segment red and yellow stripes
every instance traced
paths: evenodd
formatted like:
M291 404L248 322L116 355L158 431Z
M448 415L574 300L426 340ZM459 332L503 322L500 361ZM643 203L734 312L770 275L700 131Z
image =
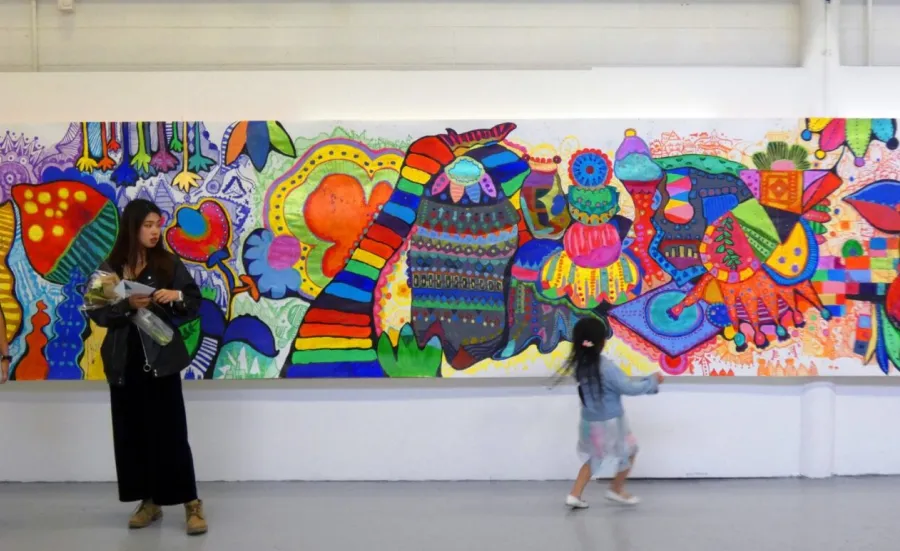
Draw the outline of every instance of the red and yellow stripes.
M15 235L15 220L12 202L7 202L0 206L0 305L6 324L5 330L7 339L11 341L21 327L23 314L22 307L16 299L14 292L14 277L7 264L7 259L11 249Z

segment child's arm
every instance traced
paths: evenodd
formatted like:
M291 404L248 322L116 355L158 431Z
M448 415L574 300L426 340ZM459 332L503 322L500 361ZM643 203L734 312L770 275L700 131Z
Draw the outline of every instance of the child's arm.
M638 396L636 395L655 394L658 392L659 379L656 374L645 377L634 378L626 376L618 367L611 369L605 370L604 374L609 380L610 386L621 395Z

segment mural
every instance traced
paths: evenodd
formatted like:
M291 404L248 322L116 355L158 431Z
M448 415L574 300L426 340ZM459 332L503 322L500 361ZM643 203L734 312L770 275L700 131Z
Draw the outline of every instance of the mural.
M683 376L791 376L896 374L900 369L900 157L895 119L808 119L797 121L580 121L460 122L451 130L438 123L286 124L277 121L205 122L90 122L19 128L0 133L0 298L15 359L12 376L15 380L103 379L99 350L104 334L80 309L85 281L110 251L118 230L117 210L136 197L152 200L165 212L165 245L187 263L204 294L200 317L180 327L193 359L185 379L352 377L467 377L548 376L563 363L573 323L586 315L606 321L613 337L608 351L634 374L656 370Z

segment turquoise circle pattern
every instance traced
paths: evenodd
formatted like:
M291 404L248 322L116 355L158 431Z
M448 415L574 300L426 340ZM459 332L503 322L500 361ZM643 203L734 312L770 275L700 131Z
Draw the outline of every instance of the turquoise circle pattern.
M686 335L700 327L703 321L703 313L699 306L695 305L685 308L681 315L674 319L668 314L668 310L684 299L685 293L673 290L660 293L648 302L646 311L648 324L656 333L670 337L676 337Z

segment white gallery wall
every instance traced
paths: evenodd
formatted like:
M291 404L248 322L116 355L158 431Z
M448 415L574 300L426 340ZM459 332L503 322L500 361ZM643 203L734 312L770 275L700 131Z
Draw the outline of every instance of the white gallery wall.
M117 70L216 70L398 68L402 69L553 68L679 64L761 66L798 64L800 6L793 0L675 2L670 0L571 1L503 0L333 0L329 1L285 0L128 0L74 0L75 11L60 15L57 0L0 0L0 69L31 70L35 65L46 71Z
M611 118L701 118L837 116L897 116L900 70L890 20L900 24L900 4L876 1L874 60L870 58L865 2L785 1L377 2L75 1L75 13L59 13L55 1L0 0L0 69L0 131L15 125L76 120L329 120ZM317 480L562 479L574 476L578 401L571 386L548 390L544 380L496 381L319 381L209 382L186 385L190 427L199 477L204 480ZM659 396L630 399L626 405L642 447L636 477L742 477L900 474L900 441L895 437L900 410L898 377L777 379L670 379ZM114 480L107 390L103 383L10 383L0 390L0 480Z

